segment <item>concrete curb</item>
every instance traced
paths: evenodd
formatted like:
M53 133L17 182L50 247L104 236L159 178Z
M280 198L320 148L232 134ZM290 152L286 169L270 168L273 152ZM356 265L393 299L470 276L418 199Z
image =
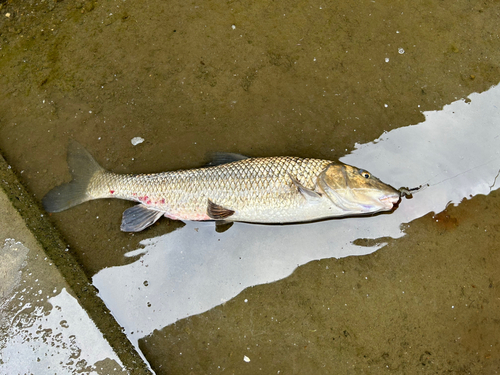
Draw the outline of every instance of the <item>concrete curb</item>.
M67 283L83 308L115 352L123 364L131 374L151 374L150 370L128 339L104 303L97 295L97 291L89 281L83 270L70 253L66 251L67 247L61 236L46 217L45 212L40 208L39 203L35 201L19 181L10 167L0 153L0 185L15 209L20 213L27 227L36 239L48 258L51 260Z

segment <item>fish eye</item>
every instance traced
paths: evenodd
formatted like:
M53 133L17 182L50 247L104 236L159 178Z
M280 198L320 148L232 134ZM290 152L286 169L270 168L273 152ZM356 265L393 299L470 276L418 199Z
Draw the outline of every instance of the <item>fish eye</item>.
M360 170L360 173L363 177L367 179L371 177L370 173L364 170Z

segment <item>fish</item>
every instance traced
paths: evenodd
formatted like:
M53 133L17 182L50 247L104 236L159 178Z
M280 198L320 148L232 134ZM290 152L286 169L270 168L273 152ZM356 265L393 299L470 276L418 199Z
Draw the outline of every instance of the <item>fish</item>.
M384 183L364 169L329 160L286 156L272 157L248 157L238 154L221 153L215 154L210 164L200 168L149 174L118 174L106 170L99 165L87 150L75 141L71 141L68 149L67 158L72 180L49 191L41 200L46 212L56 213L91 200L105 198L125 199L139 203L124 211L120 228L123 232L139 232L152 225L163 216L174 220L189 221L215 221L217 227L238 222L269 224L303 223L344 216L363 215L392 210L401 198L401 192Z

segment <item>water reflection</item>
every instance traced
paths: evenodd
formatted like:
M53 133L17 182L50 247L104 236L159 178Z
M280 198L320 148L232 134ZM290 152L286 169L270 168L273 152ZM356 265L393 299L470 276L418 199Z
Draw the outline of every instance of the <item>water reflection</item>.
M420 124L397 129L383 135L374 142L358 145L352 153L341 158L342 162L370 170L383 181L395 186L417 186L428 182L429 187L415 195L411 200L404 199L393 214L335 220L299 225L271 226L237 223L225 233L215 233L214 223L191 223L172 233L143 241L144 248L127 254L131 256L143 253L141 258L132 264L104 269L94 276L93 281L101 296L135 345L138 339L181 318L203 312L233 297L249 286L270 282L286 277L298 266L316 259L368 254L383 246L385 240L402 236L401 224L410 222L430 212L440 212L450 203L458 204L462 200L478 194L486 194L500 186L498 175L500 167L500 111L497 105L500 101L500 85L480 94L472 94L467 101L459 100L439 111L425 113L426 120ZM380 239L375 241L360 241L360 239Z

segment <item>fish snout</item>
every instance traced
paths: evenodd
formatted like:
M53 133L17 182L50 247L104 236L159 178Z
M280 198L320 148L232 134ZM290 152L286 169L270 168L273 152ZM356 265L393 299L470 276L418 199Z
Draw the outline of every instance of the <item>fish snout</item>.
M400 199L400 194L394 193L392 194L384 195L383 197L379 198L379 200L384 206L387 210L391 210L393 208L394 204L398 203Z

